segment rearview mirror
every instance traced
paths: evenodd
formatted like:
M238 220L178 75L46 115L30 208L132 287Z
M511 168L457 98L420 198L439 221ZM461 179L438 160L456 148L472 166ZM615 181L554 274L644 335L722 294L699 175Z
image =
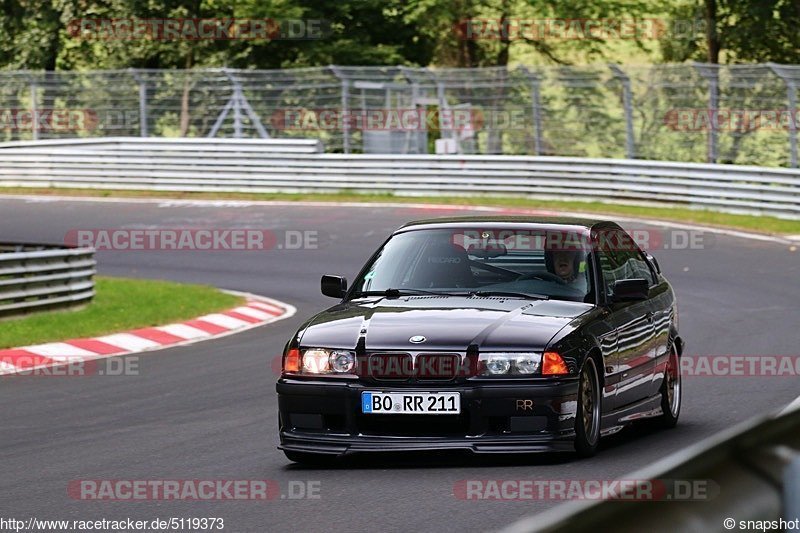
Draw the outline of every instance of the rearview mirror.
M476 244L471 244L468 248L468 254L485 259L495 258L504 255L508 254L507 247L502 242L496 241L488 241L488 242Z
M612 286L611 302L646 300L648 298L649 288L649 282L645 279L637 278L635 279L616 280Z
M323 295L336 298L343 298L347 290L347 279L341 276L327 275L323 275L321 279L321 291Z

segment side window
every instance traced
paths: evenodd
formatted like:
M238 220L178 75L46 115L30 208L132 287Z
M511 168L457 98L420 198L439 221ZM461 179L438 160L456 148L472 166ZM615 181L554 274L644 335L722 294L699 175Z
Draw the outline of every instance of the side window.
M595 238L595 245L602 272L604 290L606 294L610 294L614 282L618 280L641 278L646 279L651 286L655 283L655 279L646 260L630 236L623 231L617 229L602 230Z
M626 279L629 277L626 272L626 260L621 253L610 250L598 250L598 257L601 267L603 279L603 286L606 294L610 294L612 286L616 280Z
M635 256L630 258L629 261L631 263L636 274L634 277L647 279L649 284L651 286L656 285L656 280L648 263L642 252L637 252Z

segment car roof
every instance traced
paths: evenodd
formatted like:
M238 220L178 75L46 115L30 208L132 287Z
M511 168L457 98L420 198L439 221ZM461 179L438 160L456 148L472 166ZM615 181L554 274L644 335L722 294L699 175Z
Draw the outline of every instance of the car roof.
M502 216L494 215L473 215L469 216L443 217L417 220L409 222L400 227L397 232L412 229L417 229L439 227L456 227L473 223L506 225L511 224L529 225L577 227L589 229L603 225L610 225L615 227L619 226L612 221L604 219L551 216L531 216L509 215Z

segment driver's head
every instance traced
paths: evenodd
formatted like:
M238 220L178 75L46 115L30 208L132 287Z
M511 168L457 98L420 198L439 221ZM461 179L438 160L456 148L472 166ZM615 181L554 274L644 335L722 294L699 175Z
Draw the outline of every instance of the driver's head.
M566 281L570 281L574 280L577 274L576 269L577 252L565 250L556 250L547 252L549 256L547 263L548 270Z

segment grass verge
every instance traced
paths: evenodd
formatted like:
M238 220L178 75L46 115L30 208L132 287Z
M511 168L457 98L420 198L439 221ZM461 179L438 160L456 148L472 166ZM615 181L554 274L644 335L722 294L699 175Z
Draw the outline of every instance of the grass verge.
M162 281L103 277L96 277L96 297L83 309L45 312L6 320L0 323L0 348L5 348L108 334L144 327L161 325L194 318L201 315L232 308L244 301L241 297L224 293L213 287Z
M433 196L399 196L391 194L364 194L347 191L327 194L317 193L292 194L278 193L173 192L169 191L129 191L82 189L39 188L0 188L0 194L28 194L48 196L74 196L191 199L226 199L292 201L367 202L424 203L458 205L474 205L584 212L606 215L620 215L707 225L777 235L800 235L800 220L791 220L768 216L758 216L734 214L674 206L669 207L625 205L615 203L549 200L525 198L485 196L461 197Z

